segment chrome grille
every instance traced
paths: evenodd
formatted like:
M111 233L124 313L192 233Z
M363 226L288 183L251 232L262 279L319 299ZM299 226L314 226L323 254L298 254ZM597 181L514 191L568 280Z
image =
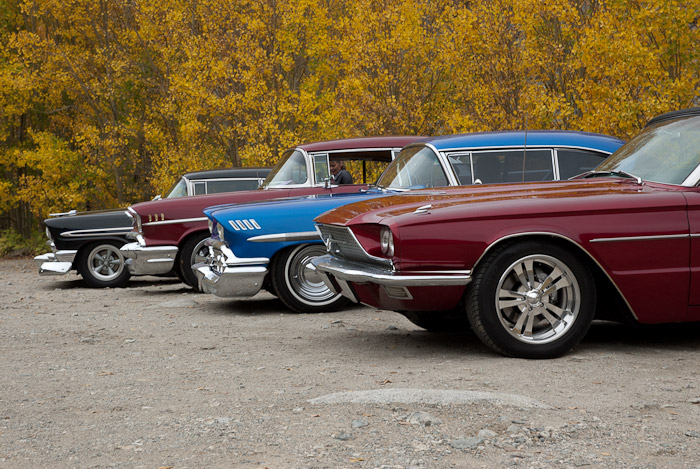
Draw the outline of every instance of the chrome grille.
M361 262L366 262L386 267L392 265L390 260L369 255L360 244L350 229L344 226L326 225L318 225L321 237L329 253L335 256Z

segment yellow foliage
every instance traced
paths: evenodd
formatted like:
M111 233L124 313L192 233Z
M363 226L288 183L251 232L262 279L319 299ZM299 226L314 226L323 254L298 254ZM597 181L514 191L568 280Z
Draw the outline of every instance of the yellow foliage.
M166 190L179 174L193 170L246 165L274 165L284 149L295 144L326 139L385 134L443 134L457 132L527 128L587 130L629 138L654 114L698 104L697 91L700 86L700 0L658 0L654 2L557 0L404 1L394 0L143 0L135 3L121 0L22 0L0 3L0 188L6 195L0 202L0 211L27 201L38 217L52 210L122 206Z

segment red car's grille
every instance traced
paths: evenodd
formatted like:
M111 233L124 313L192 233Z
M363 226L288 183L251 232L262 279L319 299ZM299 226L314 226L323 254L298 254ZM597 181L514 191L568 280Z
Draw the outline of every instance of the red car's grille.
M384 259L369 255L360 244L349 228L344 226L326 225L318 225L320 230L322 239L328 250L331 254L337 257L384 266L384 267L391 266L391 261L388 259Z

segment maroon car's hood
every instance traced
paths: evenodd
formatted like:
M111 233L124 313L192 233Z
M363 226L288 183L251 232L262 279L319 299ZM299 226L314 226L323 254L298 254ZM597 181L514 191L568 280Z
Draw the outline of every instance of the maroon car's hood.
M152 214L164 214L166 219L180 218L203 217L203 209L211 206L224 204L245 202L270 198L283 197L287 196L290 190L288 189L259 189L255 190L182 197L169 199L163 199L139 203L130 207L143 217Z
M677 200L678 194L671 194L667 197L655 197L653 201L646 197L627 197L632 194L656 194L672 187L645 183L640 185L633 179L610 179L606 178L539 183L530 183L466 186L440 189L410 191L393 196L363 201L339 207L316 218L316 222L334 224L378 223L383 220L409 224L414 217L417 223L428 221L422 217L429 217L433 221L449 218L509 216L516 217L536 212L573 212L589 210L647 207L651 208L657 204L665 205ZM423 214L414 213L421 207Z

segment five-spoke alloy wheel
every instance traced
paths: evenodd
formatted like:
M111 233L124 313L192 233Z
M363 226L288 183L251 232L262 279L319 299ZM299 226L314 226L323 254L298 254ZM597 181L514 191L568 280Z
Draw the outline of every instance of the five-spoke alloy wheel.
M84 281L88 286L96 288L117 287L126 283L130 276L129 272L125 265L125 260L118 245L107 242L100 242L98 243L93 243L83 247L80 251L77 258L77 269Z

